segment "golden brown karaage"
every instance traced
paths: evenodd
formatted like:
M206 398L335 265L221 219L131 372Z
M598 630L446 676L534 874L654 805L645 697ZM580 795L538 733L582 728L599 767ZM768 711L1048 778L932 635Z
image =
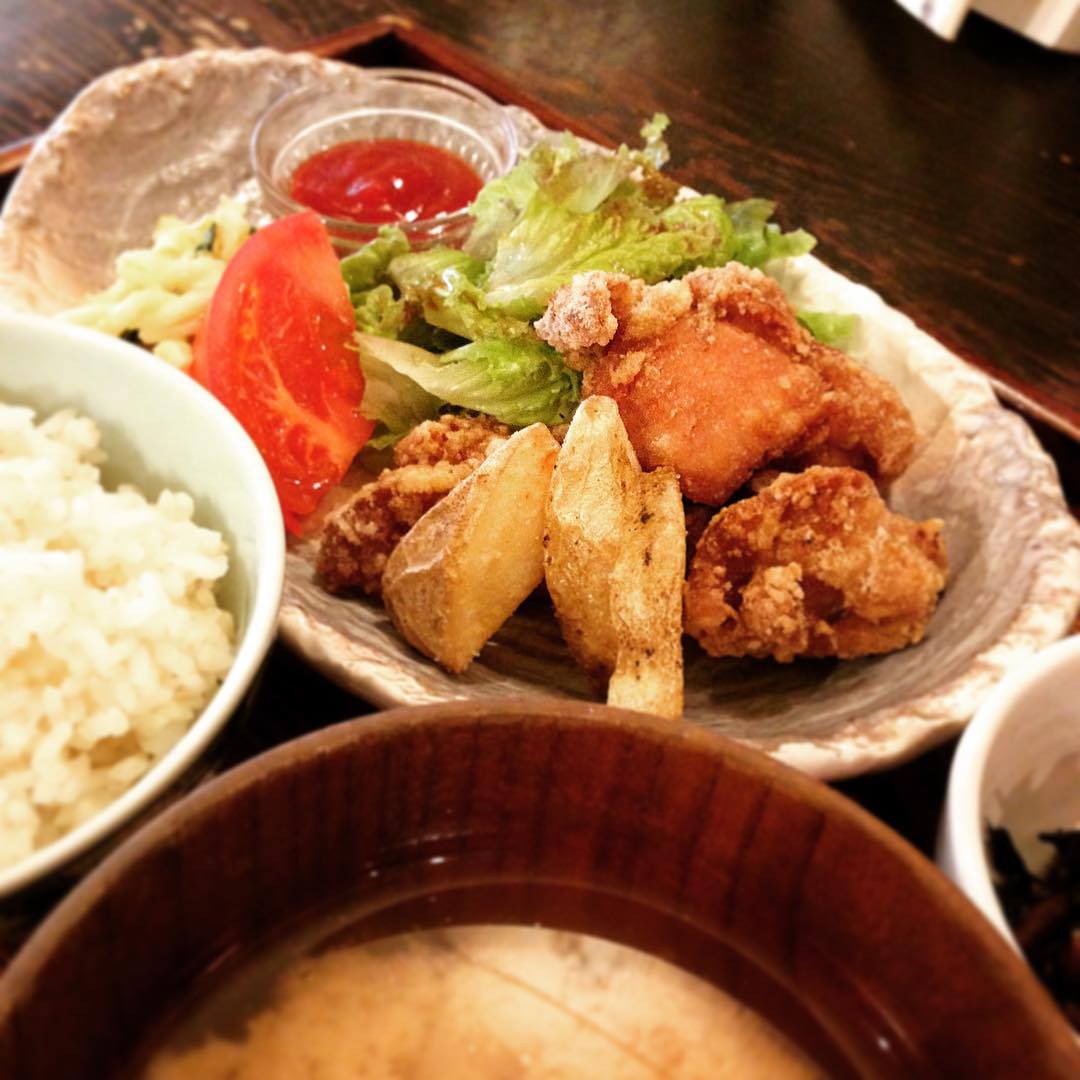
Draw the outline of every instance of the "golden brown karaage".
M734 503L717 513L696 546L685 591L685 628L711 655L768 657L787 662L798 656L849 658L891 651L920 641L946 579L947 563L938 519L917 523L888 510L870 477L854 469L814 466L799 474L782 474L756 496Z
M681 279L650 286L620 274L588 271L557 291L536 327L538 334L584 373L583 395L600 394L614 398L643 467L672 466L679 472L683 494L696 501L720 506L758 470L772 462L784 460L791 469L819 462L857 465L885 483L899 475L910 461L915 445L914 424L894 388L838 351L818 342L801 326L777 283L757 270L732 262L720 268L700 268Z

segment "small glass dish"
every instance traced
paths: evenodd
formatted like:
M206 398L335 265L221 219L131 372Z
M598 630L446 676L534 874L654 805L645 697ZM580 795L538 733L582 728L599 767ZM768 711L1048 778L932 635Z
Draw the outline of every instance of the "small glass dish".
M293 174L302 161L337 144L351 140L404 139L431 144L461 157L485 182L508 173L519 153L517 131L508 111L478 90L454 78L426 71L389 68L367 70L363 81L342 89L318 85L285 94L264 113L254 128L250 146L251 162L268 210L276 217L306 209L289 195ZM466 208L427 219L399 223L415 250L439 243L458 244L466 237L472 219ZM321 215L338 248L353 251L377 236L382 223L364 223Z

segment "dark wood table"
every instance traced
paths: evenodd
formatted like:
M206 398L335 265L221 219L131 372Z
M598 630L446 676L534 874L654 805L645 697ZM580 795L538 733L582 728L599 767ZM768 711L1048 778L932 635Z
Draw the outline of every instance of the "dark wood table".
M122 64L207 44L332 50L382 35L392 37L367 53L376 62L408 61L421 51L446 61L448 51L487 80L488 89L521 92L608 141L633 140L642 119L658 109L672 116L673 171L688 184L737 196L753 191L779 199L783 221L805 225L820 238L820 253L832 266L876 289L950 347L993 374L1002 392L1055 427L1080 439L1080 318L1077 313L1076 264L1080 243L1080 59L1041 48L975 15L955 43L942 42L888 0L776 0L767 4L706 0L507 3L493 0L373 4L367 0L243 0L214 4L197 0L7 0L0 8L0 163L13 163L73 95L95 76Z
M418 64L457 72L501 99L524 102L550 123L566 122L603 141L634 140L642 120L657 110L669 113L673 173L688 184L737 197L753 192L777 198L783 223L804 225L820 238L819 253L831 266L867 284L994 378L1001 394L1028 414L1060 464L1072 506L1079 504L1076 438L1080 440L1080 339L1075 268L1080 248L1080 59L1043 50L977 16L970 19L956 44L941 42L888 0L776 0L768 4L706 0L501 3L495 0L374 4L361 0L234 0L230 5L181 0L6 0L0 9L0 170L14 170L36 137L86 82L118 65L207 45L306 47L372 64ZM366 710L278 645L271 656L253 713L226 752L235 757ZM952 749L945 747L897 770L836 785L931 853Z

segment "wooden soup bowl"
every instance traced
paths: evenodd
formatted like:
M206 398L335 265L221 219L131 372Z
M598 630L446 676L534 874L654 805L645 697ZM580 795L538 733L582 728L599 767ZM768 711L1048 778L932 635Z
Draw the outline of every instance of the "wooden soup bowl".
M363 904L372 914L372 933L436 922L513 922L587 931L664 956L718 983L764 1014L836 1076L1074 1077L1080 1074L1080 1053L1067 1025L1029 971L969 902L928 861L876 820L821 783L706 731L587 704L552 702L452 703L392 711L339 725L277 748L207 784L145 827L86 878L39 928L0 980L0 1076L30 1080L121 1075L211 970L335 904Z

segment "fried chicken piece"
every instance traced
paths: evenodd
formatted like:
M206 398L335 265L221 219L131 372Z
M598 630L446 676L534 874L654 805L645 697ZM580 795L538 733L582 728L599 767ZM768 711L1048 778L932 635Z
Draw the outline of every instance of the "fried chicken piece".
M315 566L324 586L331 591L358 588L369 594L380 594L382 575L389 555L412 526L459 482L471 473L494 447L509 437L510 429L486 417L447 416L439 420L424 422L399 441L394 450L395 467L384 469L378 478L360 488L349 500L327 517L319 542Z
M374 595L381 593L381 579L389 555L412 526L459 482L473 471L474 465L440 462L435 464L412 464L384 470L376 480L363 486L342 506L328 516L319 539L316 568L324 586L331 592L357 588Z
M414 464L434 465L441 462L452 465L469 464L475 467L483 461L493 447L493 439L507 439L512 432L508 426L486 416L468 416L448 415L436 420L422 422L403 437L394 447L394 464L398 467Z
M762 466L782 458L802 466L817 461L861 465L886 482L904 470L914 449L914 425L894 388L835 349L819 344L800 324L778 285L759 271L731 262L724 267L698 269L680 280L650 286L622 275L596 271L581 274L555 292L543 317L535 324L538 334L585 374L583 393L614 397L642 466L671 465L679 472L684 495L697 501L719 506Z
M805 449L796 448L791 457L776 464L783 471L797 471L810 465L851 466L869 473L884 487L904 473L911 461L916 447L916 431L910 414L895 388L886 380L865 368L837 349L815 342L806 361L823 379L828 386L824 431L810 435Z
M697 271L680 280L650 286L622 275L592 272L577 276L557 291L536 327L538 334L585 372L583 395L599 394L614 398L643 468L671 465L678 471L683 494L696 501L716 505L725 501L759 466L804 441L809 430L822 422L826 386L813 370L792 358L810 350L791 312L772 294L779 289L759 272L731 263L725 268Z
M737 502L717 513L697 545L685 590L685 628L712 656L770 656L787 663L797 656L849 658L892 651L921 640L946 580L947 562L937 518L918 523L889 511L869 476L854 469L814 466L799 474L783 474L756 496Z

